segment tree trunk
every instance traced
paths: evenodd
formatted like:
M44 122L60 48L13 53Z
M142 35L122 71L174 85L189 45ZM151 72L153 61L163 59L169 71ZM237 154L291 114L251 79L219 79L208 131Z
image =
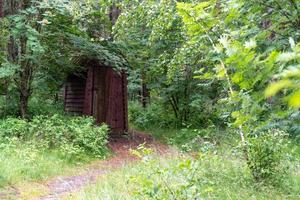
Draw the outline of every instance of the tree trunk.
M8 88L9 84L8 80L4 80L3 86L4 88L4 93L6 101L5 104L6 105L5 108L5 115L7 110L7 105L9 101L8 94ZM0 0L0 20L5 16L4 11L4 0Z
M121 13L121 9L117 6L114 3L110 8L109 14L109 18L111 22L111 33L109 34L110 36L110 40L112 40L113 42L114 38L114 37L112 29L119 17Z
M110 12L109 14L110 20L113 26L115 24L117 20L121 13L121 9L114 4L114 6L113 4L110 8Z
M3 18L4 16L4 0L0 0L0 18Z
M184 95L183 104L184 104L183 109L183 119L182 123L186 124L188 122L190 113L190 105L189 107L190 101L190 87L192 76L193 73L192 72L186 65L185 68L185 77L184 88L183 97Z
M170 98L169 96L171 106L172 106L173 111L176 119L179 121L179 115L180 115L179 113L178 102L177 98L173 95L172 94Z
M146 81L146 77L144 72L142 72L142 80L141 95L141 102L144 108L146 108L148 104L150 97L149 91L147 87Z
M19 91L19 113L22 118L28 118L28 104L29 98L31 94L31 85L33 77L33 69L31 64L29 60L23 58L27 53L27 37L24 35L19 38L15 38L12 36L10 36L7 49L9 62L20 65L19 79L15 81ZM14 0L10 0L8 3L8 14L11 15L16 14L19 10L26 9L29 5L29 1L25 0L19 1Z
M148 103L149 95L148 89L146 84L144 82L142 85L142 96L141 98L143 107L146 108Z
M21 63L20 82L19 88L20 90L20 113L22 118L27 118L28 116L28 103L31 92L31 84L33 76L32 75L32 67L29 60L23 60ZM20 38L21 48L21 55L25 55L27 52L26 53L27 43L27 39L26 37L22 37Z
M31 89L30 84L31 86L31 72L30 67L26 67L25 69L24 67L24 72L19 76L21 76L20 87L20 114L23 119L29 118L28 117L28 106L29 98L31 93Z

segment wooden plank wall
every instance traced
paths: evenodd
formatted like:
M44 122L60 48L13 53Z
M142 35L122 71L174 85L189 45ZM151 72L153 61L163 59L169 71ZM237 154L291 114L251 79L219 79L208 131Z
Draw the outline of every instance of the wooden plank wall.
M88 69L87 76L87 78L85 86L85 98L83 110L83 114L88 116L92 116L93 114L93 99L94 81L94 71L95 67L90 66Z
M85 98L85 89L86 81L84 78L75 76L73 75L74 76L69 76L68 79L67 83L65 85L65 111L68 112L75 114L83 114L83 110Z
M108 67L98 67L90 66L88 70L86 79L74 76L70 76L65 87L65 111L77 114L81 114L95 117L97 124L105 123L110 126L114 136L119 136L128 130L127 95L127 77L125 71L121 72L117 72Z

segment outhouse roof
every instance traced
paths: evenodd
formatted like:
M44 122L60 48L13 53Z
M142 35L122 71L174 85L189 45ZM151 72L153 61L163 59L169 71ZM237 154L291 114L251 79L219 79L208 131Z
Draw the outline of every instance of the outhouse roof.
M80 64L82 65L93 62L92 63L100 66L111 67L117 69L115 70L127 69L129 65L127 61L122 54L121 51L117 45L110 41L93 42L81 37L78 37L74 35L69 35L70 42L71 44L74 48L74 57L72 58L76 64Z

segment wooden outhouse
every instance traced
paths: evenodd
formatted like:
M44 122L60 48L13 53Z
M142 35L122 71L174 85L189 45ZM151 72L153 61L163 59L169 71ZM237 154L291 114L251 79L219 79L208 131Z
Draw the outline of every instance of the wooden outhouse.
M98 124L105 123L109 125L113 136L119 136L128 130L127 103L127 76L125 70L117 70L111 67L99 64L99 62L90 61L85 65L86 71L81 73L72 74L68 76L65 86L64 99L64 103L65 111L68 112L81 115L93 116Z

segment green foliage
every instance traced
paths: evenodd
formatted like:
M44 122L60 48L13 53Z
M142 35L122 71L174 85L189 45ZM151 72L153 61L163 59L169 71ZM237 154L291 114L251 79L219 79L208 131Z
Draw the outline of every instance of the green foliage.
M199 154L193 158L175 154L168 155L158 159L155 155L149 155L147 151L146 155L147 159L143 159L142 163L136 163L116 171L105 176L95 185L89 186L82 191L74 195L71 199L102 199L102 198L119 200L166 199L192 200L193 199L253 199L280 199L284 198L289 199L295 199L299 198L299 187L295 186L300 182L300 177L298 172L299 167L296 161L288 165L297 167L286 181L288 181L287 185L291 184L295 184L293 188L284 186L273 188L255 184L247 167L245 161L241 160L229 153L228 148L225 154L213 154L209 152Z
M130 88L137 88L136 84L142 85L144 83L151 92L151 96L158 97L168 112L172 112L176 119L176 126L185 126L186 124L201 125L205 126L206 121L205 117L209 116L212 120L216 121L217 117L213 113L212 106L215 102L212 93L220 91L218 83L208 84L212 87L202 87L198 85L199 82L193 78L194 72L199 66L199 61L198 50L201 43L185 43L185 34L182 29L182 21L176 10L176 3L173 1L143 1L139 3L135 2L125 3L123 12L115 26L115 40L124 46L124 51L130 65L135 73L131 73L132 77L129 77L129 81ZM130 94L137 96L138 88L134 92ZM200 106L205 104L209 106ZM139 78L139 83L136 82Z
M128 112L129 110L129 120L132 125L138 128L143 129L148 129L152 127L158 127L162 128L171 127L175 125L174 123L175 121L174 116L165 111L161 104L156 103L150 104L147 108L143 108L138 102L130 102Z
M284 132L276 130L270 130L269 132L263 133L255 137L249 138L249 157L248 164L254 179L258 182L266 183L275 185L282 184L286 179L286 175L288 170L287 161L288 157L289 157L287 153L288 141Z
M36 95L35 95L30 99L29 104L29 117L32 118L35 116L45 115L49 115L50 116L55 114L62 115L66 115L66 113L64 111L64 105L61 99L57 100L56 97L52 97L52 98L47 95L40 96ZM12 116L16 116L18 115L14 115Z
M59 174L68 174L72 171L71 168L79 165L79 162L74 160L70 161L69 159L65 157L59 152L37 148L37 145L16 139L12 139L8 142L1 141L0 148L0 188L10 185L14 185L28 181L34 181L52 177ZM88 161L88 158L84 159Z
M73 46L73 57L75 61L79 59L79 63L81 60L84 62L91 60L97 61L99 65L110 67L121 70L122 69L126 69L127 65L127 63L124 58L117 54L119 53L117 46L108 42L103 41L102 43L91 42L86 39L78 37L74 35L69 35L68 37L70 41L70 42Z
M135 72L140 74L141 83L146 83L154 96L159 96L163 101L165 106L171 107L179 125L186 124L209 126L205 122L210 121L215 124L222 124L229 123L237 127L241 127L246 134L255 128L267 125L259 123L267 118L270 113L269 109L270 105L276 110L281 108L279 104L271 105L266 102L262 95L267 85L276 73L280 72L282 68L276 59L280 55L287 55L287 53L279 53L288 46L287 38L292 37L297 41L299 36L293 25L298 23L292 19L297 18L299 11L295 2L286 1L282 2L274 1L275 7L270 0L262 4L239 0L229 2L225 1L195 1L176 2L168 1L161 1L123 2L124 10L115 27L116 41L124 46L127 57ZM281 30L283 21L287 24ZM295 100L297 94L293 96ZM271 8L272 12L268 12Z
M101 158L106 156L108 151L106 146L108 134L108 127L105 125L98 127L94 126L94 122L91 118L77 117L71 117L60 115L54 115L50 117L46 116L36 116L29 122L20 119L10 118L0 121L0 137L2 142L8 142L14 139L26 142L31 142L37 146L37 148L57 150L62 154L71 159L74 158L81 158L81 156L86 155Z
M285 103L272 96L278 93L291 107L299 108L299 54L299 47L297 43L299 39L299 22L300 4L296 1L286 1L270 0L263 2L238 0L230 1L217 1L213 0L201 1L194 0L176 2L172 1L142 1L141 5L132 3L120 19L117 26L117 41L128 44L127 55L130 59L129 62L133 63L140 67L146 82L150 87L152 94L163 100L164 106L172 108L178 125L189 125L209 127L213 124L219 126L225 124L236 131L240 136L245 159L255 152L264 154L257 149L247 146L252 135L274 128L287 130L289 134L295 136L299 126L297 113L288 108ZM187 150L194 149L204 138L199 131L183 130L173 142L182 146ZM280 173L280 169L269 167L269 173ZM141 61L135 58L136 54L143 55ZM265 142L272 142L272 138L266 138ZM179 140L186 141L186 144L180 144ZM270 83L275 81L267 90L266 88ZM290 45L293 51L287 51ZM138 113L139 117L145 113ZM269 159L273 159L271 154Z
M119 69L127 67L127 61L121 56L117 46L111 40L111 24L108 14L112 2L98 2L90 1L86 3L81 3L68 0L64 1L57 0L51 1L42 0L42 1L30 0L25 3L19 2L8 4L5 10L5 19L0 22L1 31L0 34L0 80L1 85L0 90L0 96L4 95L9 99L13 99L15 102L13 109L19 112L6 112L5 114L14 114L29 118L27 106L28 102L32 96L37 97L41 93L48 94L47 99L54 95L58 95L65 80L67 75L75 72L82 71L88 59L97 61L102 65L112 67ZM3 106L5 110L9 110L13 107L8 102L4 102ZM2 82L6 84L2 88Z
M287 96L283 99L288 103L288 105L294 108L299 108L300 106L300 94L299 85L300 69L299 65L300 61L300 44L296 45L294 41L291 37L290 40L291 47L293 51L291 52L285 52L278 55L277 59L277 63L281 65L281 66L284 70L279 74L274 77L277 79L281 79L271 84L270 85L266 90L265 93L266 97L271 97L275 95L281 91L285 91L285 96Z
M1 141L5 140L9 140L12 138L24 138L29 131L29 128L26 121L15 118L8 118L4 120L2 120L0 121L1 125L0 126L1 132L0 130L1 136Z
M231 149L235 144L235 140L232 135L227 133L230 130L219 130L216 126L212 126L205 129L198 129L184 128L180 130L176 130L172 131L172 134L168 135L167 141L168 143L176 146L181 150L184 152L204 152L202 153L211 152L215 152L217 149L219 144L222 143L223 145L227 143L231 143Z

